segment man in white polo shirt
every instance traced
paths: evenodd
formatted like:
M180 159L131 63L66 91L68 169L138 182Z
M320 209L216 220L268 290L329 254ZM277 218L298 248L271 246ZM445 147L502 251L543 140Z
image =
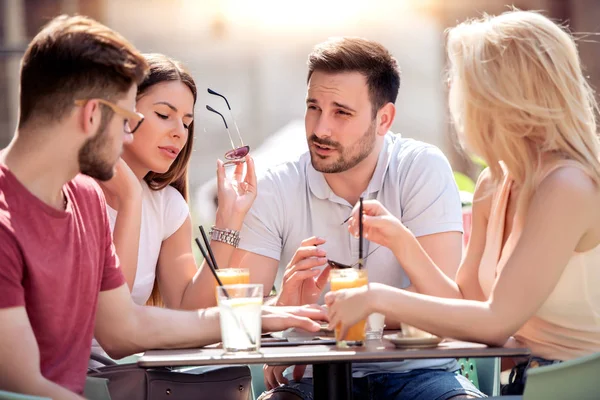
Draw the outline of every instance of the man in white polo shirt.
M462 221L460 200L449 163L441 151L433 146L393 134L389 130L395 116L395 104L400 84L400 72L396 61L386 49L378 43L358 38L337 38L318 45L309 56L305 124L309 150L299 158L271 169L259 179L257 198L245 221L238 250L234 254L231 265L250 268L252 280L270 288L275 284L278 291L277 304L303 304L321 301L327 286L329 268L325 268L326 258L352 265L358 259L358 240L348 233L345 221L359 197L378 200L410 229L430 256L453 280L461 258ZM455 399L484 397L466 379L454 373L458 368L454 358L353 365L354 399ZM310 367L303 375L304 367L296 368L292 377L283 373L285 367L265 367L265 382L271 391L262 395L260 399L312 399L313 391ZM369 280L411 290L410 281L390 250L366 242L365 254ZM392 327L395 321L386 321Z

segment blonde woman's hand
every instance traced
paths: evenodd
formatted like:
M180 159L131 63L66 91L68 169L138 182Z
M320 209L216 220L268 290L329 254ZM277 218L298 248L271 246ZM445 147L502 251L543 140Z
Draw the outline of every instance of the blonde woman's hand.
M365 200L363 203L363 236L370 241L391 249L395 253L402 248L403 239L412 234L402 223L399 219L390 213L381 203L376 200ZM357 204L352 211L352 215L348 222L348 231L357 238L359 234L359 225L358 221L359 205Z
M103 190L106 197L115 202L114 206L118 208L125 203L129 201L136 201L141 199L142 189L141 183L127 164L122 158L119 158L115 166L115 172L112 178L107 181L97 181Z
M370 285L350 289L346 289L328 292L325 296L325 303L328 307L329 325L329 329L335 329L337 326L340 330L340 338L345 338L349 328L362 320L367 318L369 314L373 313L371 302L372 294L370 290Z
M255 170L254 159L250 156L246 156L246 163L240 163L236 165L232 178L227 177L224 165L221 160L217 160L218 207L216 218L216 226L220 228L227 228L236 230L240 230L244 219L247 213L250 209L257 195L257 180Z

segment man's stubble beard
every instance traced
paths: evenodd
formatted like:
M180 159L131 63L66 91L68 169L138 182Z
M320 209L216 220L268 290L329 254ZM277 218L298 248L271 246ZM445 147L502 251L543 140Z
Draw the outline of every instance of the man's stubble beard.
M103 110L103 114L101 122L97 132L93 137L87 140L79 151L78 156L79 167L81 173L87 175L100 181L108 181L114 176L114 167L118 158L114 160L109 160L103 159L109 151L110 145L112 144L108 133L108 126L114 114L111 109L106 116L107 110Z
M333 163L329 165L319 165L319 160L327 160L316 154L310 151L312 167L319 172L326 173L340 173L351 169L368 157L372 152L375 147L376 130L375 125L375 120L373 120L368 129L361 137L358 142L353 145L351 149L341 148L337 143L320 139L313 133L309 139L309 143L314 142L321 144L335 147L339 154L338 159ZM345 158L349 155L348 159Z

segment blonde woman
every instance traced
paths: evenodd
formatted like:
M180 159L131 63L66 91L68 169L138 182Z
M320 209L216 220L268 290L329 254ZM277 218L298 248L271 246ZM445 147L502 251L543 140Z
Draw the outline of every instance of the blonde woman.
M526 369L534 365L560 362L600 351L600 147L595 120L596 102L582 73L576 45L569 33L547 18L535 12L512 11L501 15L463 23L449 31L447 48L450 61L450 105L453 118L465 147L482 156L490 167L480 177L474 196L472 237L454 283L429 258L409 230L375 201L365 203L364 232L367 239L391 248L421 295L378 284L368 287L330 293L326 297L332 325L341 324L343 330L374 311L441 336L503 346L510 337L531 349L534 358L517 361L506 393L522 392ZM357 235L357 210L348 228Z

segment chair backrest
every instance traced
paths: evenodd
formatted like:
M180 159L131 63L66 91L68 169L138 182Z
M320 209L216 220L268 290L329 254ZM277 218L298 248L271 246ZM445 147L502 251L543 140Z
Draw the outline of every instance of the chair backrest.
M600 352L595 354L564 362L557 364L536 368L529 369L527 372L527 379L523 399L525 400L552 399L575 399L579 400L594 399L598 399L600 395Z
M264 378L263 365L261 364L255 364L247 366L250 368L252 379L252 385L253 399L256 400L266 389L264 382Z
M471 381L475 387L488 396L496 396L500 395L500 358L462 358L457 360L460 366L460 374L464 376Z
M500 396L500 358L496 357L492 358L488 357L486 358L473 358L477 366L477 371L479 387L480 391L489 396Z
M475 359L471 358L461 358L456 360L460 366L459 373L470 381L475 387L479 389L479 381L478 377L477 364L475 363Z
M18 394L18 393L11 392L0 390L0 400L51 400L50 398L37 396L33 395Z
M95 377L87 376L84 391L84 395L86 399L93 400L111 400L110 393L108 387L108 379Z

